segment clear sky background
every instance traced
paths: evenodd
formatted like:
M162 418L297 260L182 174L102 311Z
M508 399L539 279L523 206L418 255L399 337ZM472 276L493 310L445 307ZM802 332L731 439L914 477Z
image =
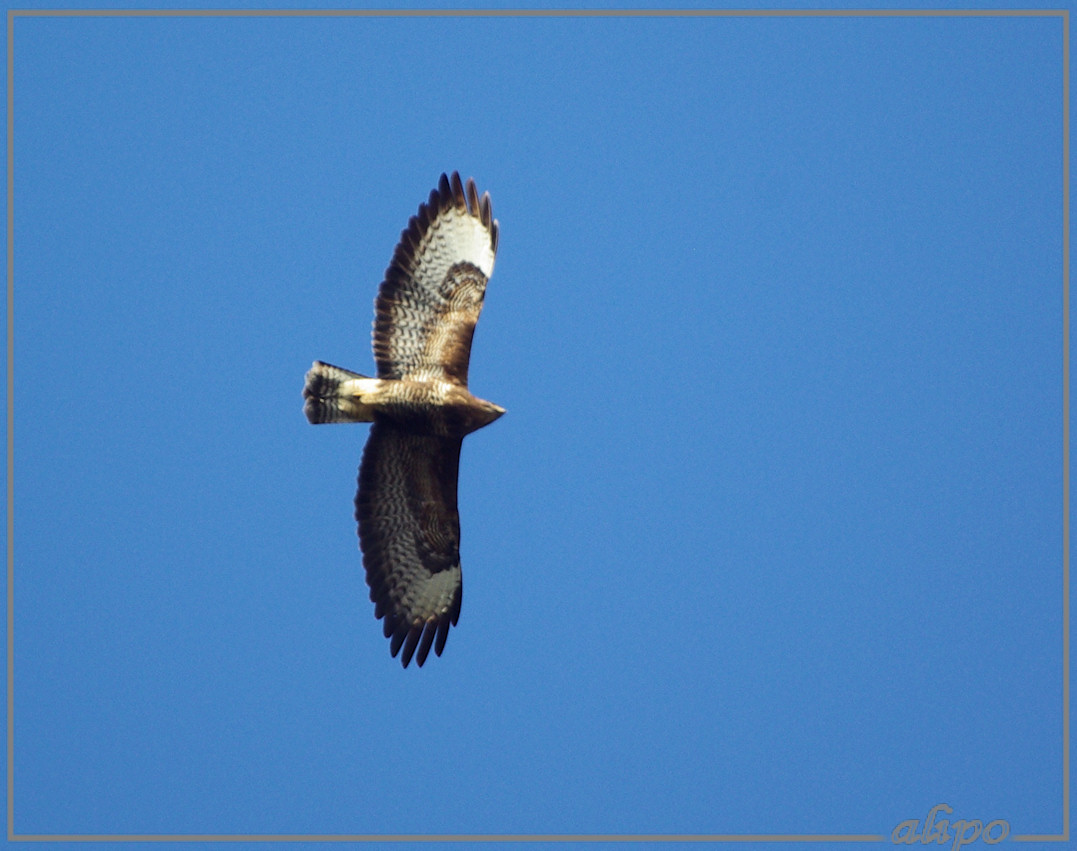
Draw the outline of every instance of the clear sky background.
M15 99L15 831L20 834L245 833L878 833L946 802L956 818L1008 821L1013 835L1062 831L1063 447L1062 18L78 18L16 19ZM352 518L355 476L367 426L309 426L302 413L302 375L316 357L370 374L372 301L399 234L443 172L457 169L492 194L501 247L472 352L471 389L509 412L464 443L459 492L465 589L462 614L442 657L403 671L372 615Z

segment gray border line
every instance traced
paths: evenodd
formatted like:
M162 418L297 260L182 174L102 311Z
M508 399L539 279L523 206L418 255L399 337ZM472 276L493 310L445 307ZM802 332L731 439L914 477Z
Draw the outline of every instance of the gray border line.
M831 10L664 10L642 9L601 10L481 9L447 10L299 10L186 9L168 10L81 9L70 10L8 10L8 841L40 842L298 842L492 842L882 842L886 837L873 834L368 834L15 834L15 805L15 17L1061 17L1062 24L1062 502L1062 833L1011 836L1015 842L1065 842L1069 840L1069 9L1014 10L873 9Z

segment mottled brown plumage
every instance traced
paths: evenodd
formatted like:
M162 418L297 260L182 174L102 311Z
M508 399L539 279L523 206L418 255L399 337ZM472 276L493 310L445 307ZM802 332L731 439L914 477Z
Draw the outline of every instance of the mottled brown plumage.
M307 375L304 391L306 416L311 423L373 422L360 467L355 512L370 596L394 657L399 653L406 668L413 656L421 667L432 647L440 656L450 627L458 622L462 589L459 553L460 531L456 494L461 443L465 435L497 419L505 410L470 394L467 387L470 347L497 251L498 229L487 193L480 198L474 183L445 175L402 233L375 302L373 345L378 377L370 378L316 360Z

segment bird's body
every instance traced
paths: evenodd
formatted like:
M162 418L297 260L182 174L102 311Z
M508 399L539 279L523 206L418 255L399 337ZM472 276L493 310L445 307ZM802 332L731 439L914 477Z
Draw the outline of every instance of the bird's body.
M403 648L402 663L406 668L413 655L421 667L432 647L440 656L450 627L458 622L462 592L457 501L458 463L463 437L495 420L505 409L472 395L467 386L470 346L496 256L498 233L488 194L480 199L473 180L464 185L457 174L445 176L404 230L376 299L373 346L379 376L371 378L317 360L306 375L304 411L310 423L374 422L361 461L355 507L364 566L376 617L385 619L384 629L393 657Z
M311 423L336 422L373 422L379 419L387 420L402 428L445 436L464 436L493 421L504 413L504 409L473 396L466 387L440 380L379 379L363 376L317 361L308 374L306 412Z

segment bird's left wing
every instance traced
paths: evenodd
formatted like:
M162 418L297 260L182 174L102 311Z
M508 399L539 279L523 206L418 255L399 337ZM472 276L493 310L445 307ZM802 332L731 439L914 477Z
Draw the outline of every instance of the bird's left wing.
M461 607L462 579L459 553L460 532L457 498L458 467L462 439L410 433L385 422L376 422L371 429L359 470L359 487L355 502L361 548L371 600L375 603L375 618L384 618L384 632L394 658L403 647L402 664L407 667L413 655L421 667L432 645L437 655L441 655L450 626L457 623Z

